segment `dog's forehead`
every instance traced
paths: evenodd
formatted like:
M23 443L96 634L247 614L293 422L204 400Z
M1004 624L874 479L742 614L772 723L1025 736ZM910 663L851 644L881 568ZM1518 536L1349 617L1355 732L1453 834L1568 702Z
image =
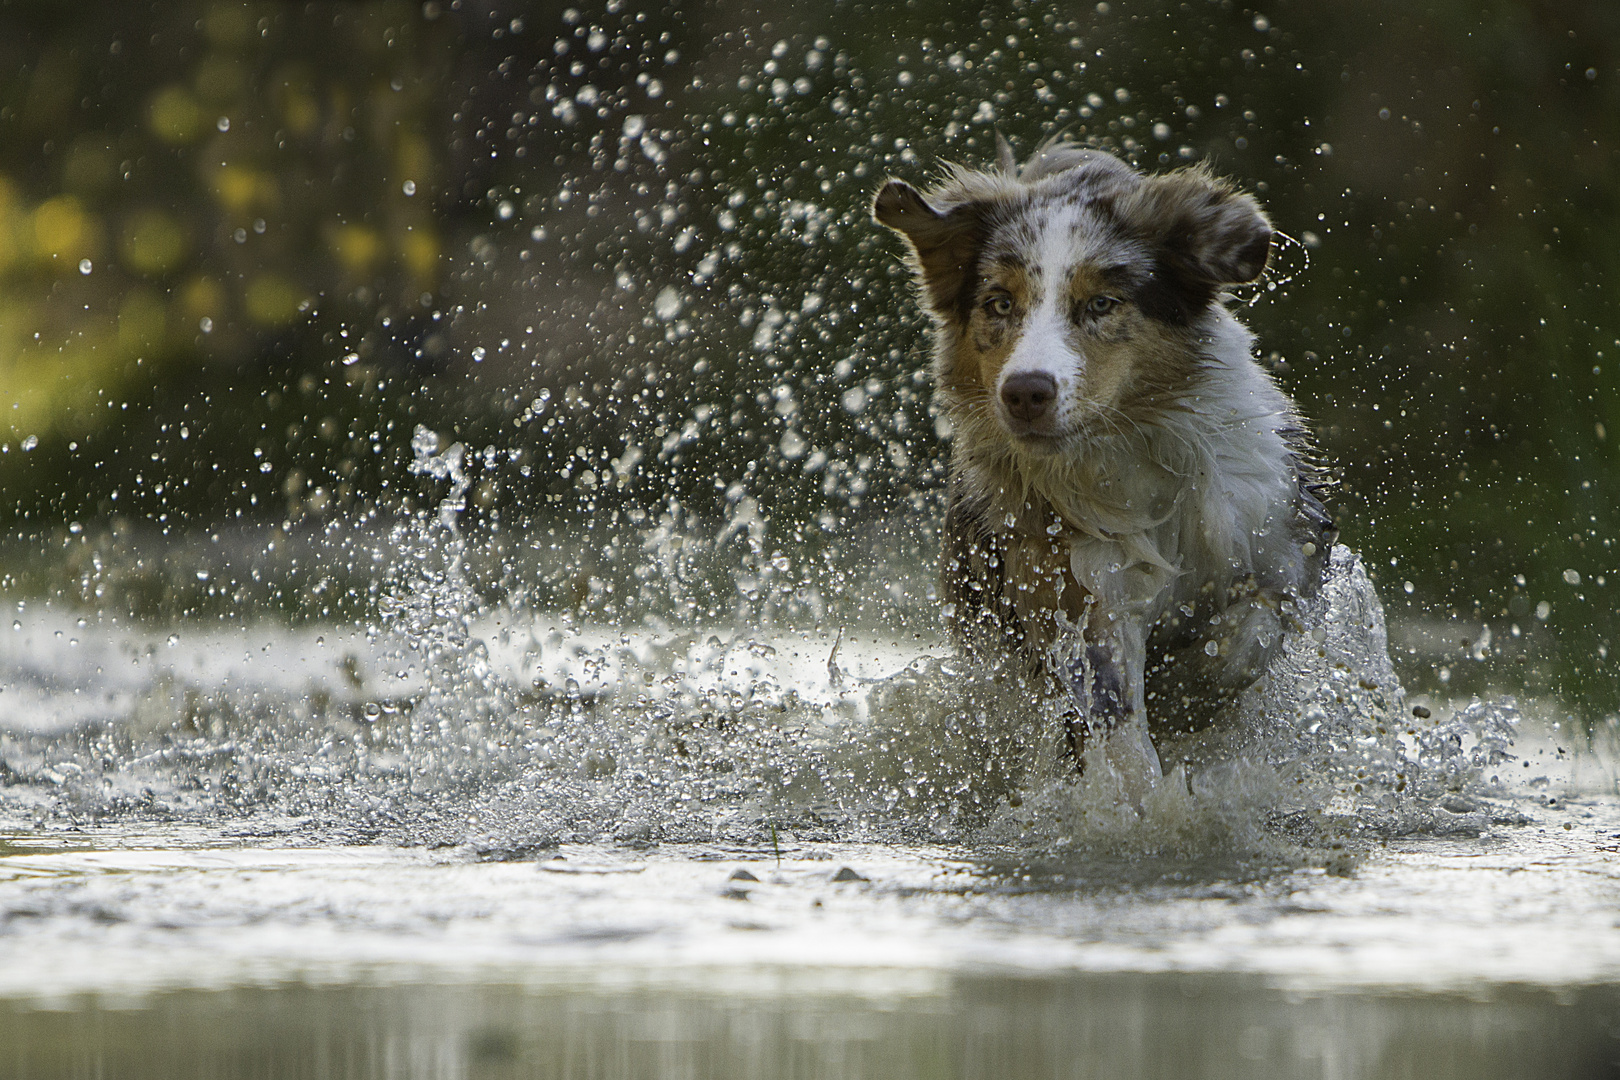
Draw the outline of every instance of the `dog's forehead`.
M1143 241L1119 219L1109 198L1066 197L1031 199L993 225L986 238L985 255L991 264L1016 265L1040 281L1062 281L1083 267L1135 267L1146 264L1151 258Z

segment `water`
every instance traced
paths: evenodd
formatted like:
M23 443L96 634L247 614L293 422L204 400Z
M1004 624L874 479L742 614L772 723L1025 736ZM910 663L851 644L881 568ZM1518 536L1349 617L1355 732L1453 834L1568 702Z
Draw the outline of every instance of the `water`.
M1337 549L1329 582L1278 662L1222 730L1160 745L1170 774L1139 807L1103 769L1078 779L1061 752L1060 722L1024 691L953 656L924 620L900 628L758 617L703 625L653 618L617 625L479 596L461 529L465 450L420 430L413 443L419 472L444 483L439 503L331 551L378 553L381 615L348 623L143 622L21 601L0 651L0 1018L11 1075L258 1075L263 1063L320 1075L796 1076L1139 1075L1459 1076L1614 1075L1620 1055L1613 988L1620 980L1620 810L1609 729L1589 737L1547 700L1409 700L1389 664L1381 606L1353 553ZM654 527L640 536L653 565L672 534Z
M1615 243L1587 208L1612 180L1596 155L1616 107L1607 10L1444 3L1401 13L1343 4L1331 19L1230 5L1005 5L964 20L934 4L727 5L243 4L187 0L131 14L121 5L10 5L0 19L15 74L0 85L0 496L10 528L0 537L0 1076L1026 1077L1595 1077L1620 1075L1617 743L1609 470L1615 309L1602 290ZM879 183L989 161L1001 135L1024 153L1061 131L1156 171L1204 161L1262 199L1281 237L1265 282L1238 299L1343 481L1333 512L1367 565L1346 550L1276 666L1222 728L1158 745L1169 775L1140 799L1103 767L1075 776L1055 710L940 641L933 569L950 434L930 406L924 324L896 249L868 217Z

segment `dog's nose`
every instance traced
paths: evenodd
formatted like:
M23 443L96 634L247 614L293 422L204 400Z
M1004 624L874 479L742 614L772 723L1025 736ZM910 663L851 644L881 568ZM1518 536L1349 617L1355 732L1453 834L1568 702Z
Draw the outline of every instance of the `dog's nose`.
M1032 423L1041 419L1052 409L1057 396L1057 383L1053 376L1040 372L1026 372L1010 376L1002 384L1001 399L1011 417L1027 423Z

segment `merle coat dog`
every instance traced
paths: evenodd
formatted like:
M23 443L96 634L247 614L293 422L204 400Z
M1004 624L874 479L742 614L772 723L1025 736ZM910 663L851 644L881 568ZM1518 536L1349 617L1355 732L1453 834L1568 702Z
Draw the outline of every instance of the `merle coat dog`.
M992 172L957 168L926 192L892 179L875 196L875 219L906 237L923 304L933 318L935 392L954 433L942 574L948 619L967 650L1020 659L1026 671L1053 680L1077 701L1069 732L1082 768L1099 753L1139 791L1160 775L1151 736L1200 728L1261 674L1281 644L1294 602L1317 591L1334 536L1306 431L1292 403L1252 357L1253 335L1231 314L1226 287L1257 280L1267 263L1273 230L1254 199L1200 167L1146 176L1107 153L1051 142L1020 167L999 139L999 164Z

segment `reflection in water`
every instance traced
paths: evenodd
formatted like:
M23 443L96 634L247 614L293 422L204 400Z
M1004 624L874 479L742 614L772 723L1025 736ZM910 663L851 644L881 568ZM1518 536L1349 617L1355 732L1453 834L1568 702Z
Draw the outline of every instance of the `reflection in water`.
M836 987L811 985L783 994L778 972L763 971L729 985L519 988L495 986L293 987L165 994L138 1003L93 1005L73 1011L33 1012L0 1005L1 1076L45 1078L102 1075L142 1078L305 1076L460 1078L549 1077L601 1080L682 1077L749 1080L929 1080L948 1077L1243 1077L1306 1078L1373 1077L1472 1080L1613 1077L1620 1048L1612 1029L1620 998L1613 986L1555 992L1514 986L1476 995L1288 993L1246 976L1082 975L1039 978L965 975L933 979L866 971Z

